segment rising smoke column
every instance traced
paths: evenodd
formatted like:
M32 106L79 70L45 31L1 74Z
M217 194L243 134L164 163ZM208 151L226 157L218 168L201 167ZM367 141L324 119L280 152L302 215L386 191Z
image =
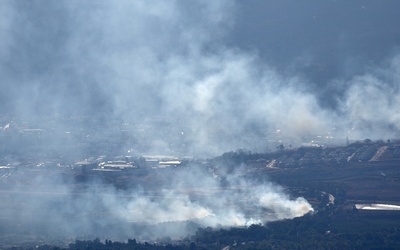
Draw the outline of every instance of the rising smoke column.
M241 175L241 171L237 170L227 176L227 180L223 186L219 179L198 167L192 167L188 169L179 169L170 181L174 184L160 183L161 191L156 193L154 198L145 193L134 190L124 199L107 201L110 207L114 207L115 215L124 220L154 224L175 221L195 221L203 226L221 226L225 227L240 226L248 226L255 223L265 223L271 221L299 217L314 210L304 198L291 198L283 191L281 187L265 181L257 182ZM115 210L116 203L121 204ZM162 189L165 184L168 188Z
M158 183L159 187L156 191L138 187L124 190L117 190L112 184L103 182L97 178L83 183L65 180L62 174L54 172L46 174L21 173L15 172L8 178L15 184L4 189L0 194L3 201L2 210L3 217L0 229L4 234L4 238L0 238L0 242L7 239L8 235L13 234L35 235L47 241L60 238L64 239L77 237L90 238L97 237L124 240L131 237L139 239L156 239L162 237L182 238L195 232L198 227L226 227L249 226L253 224L262 224L277 220L296 218L314 210L304 198L291 198L284 192L280 186L264 181L255 181L243 176L240 171L230 174L224 185L208 171L195 166L185 169L179 169L166 180Z
M241 23L254 4L244 6L233 1L219 0L211 3L174 1L170 2L156 1L151 3L123 1L117 2L71 1L15 3L7 2L1 3L3 12L0 30L3 39L0 43L2 100L1 111L22 121L28 120L40 127L45 116L84 117L92 122L81 122L82 129L89 131L94 129L94 124L100 124L108 130L115 130L115 123L127 124L127 135L133 139L123 147L136 148L139 153L158 153L209 156L240 148L263 151L270 147L269 140L278 140L284 138L295 146L316 136L334 135L338 138L364 139L372 134L374 138L393 137L398 129L395 109L398 98L398 80L395 76L398 69L396 51L380 56L381 60L372 64L360 62L353 57L351 48L361 39L348 34L357 34L346 28L342 30L328 29L331 33L325 34L321 28L332 22L352 28L360 18L368 20L369 12L373 25L361 26L368 37L383 36L365 29L389 23L378 15L379 11L357 2L346 7L345 3L314 4L311 9L289 18L278 19L279 14L294 7L287 2L271 7L267 3L259 4L271 15L260 21L266 25L263 29L256 25L249 30L256 30L271 48L250 49L244 43L247 37L235 38L239 31L251 23ZM327 50L336 49L339 55L336 60L343 63L345 74L335 68L315 80L305 73L313 65L322 65L322 75L327 67L316 54L328 56L332 53L324 51L321 42L325 41ZM354 20L347 16L348 26L333 17L321 14L329 10L339 11L343 9L354 12ZM269 51L288 46L279 57L289 65L285 68L275 60L277 52L271 53L271 60L261 51ZM311 26L301 32L307 40L295 39L300 35L291 28L291 24ZM51 127L66 131L72 129L59 120ZM282 31L294 37L289 43L282 40ZM76 136L69 141L74 146L83 139ZM384 112L373 115L376 106ZM388 38L395 38L388 27ZM385 5L381 11L395 9ZM336 105L328 106L328 99ZM323 40L310 40L314 36Z
M291 47L281 40L269 44L273 50L278 47L286 51L300 50L294 57L279 53L285 63L293 59L293 64L283 68L259 53L257 48L252 49L230 40L242 12L237 2L225 0L211 2L187 1L134 1L105 2L89 1L1 2L0 40L0 56L1 115L6 121L2 126L17 118L43 126L43 117L49 114L67 117L53 122L48 130L58 129L64 133L74 127L78 130L97 131L97 124L105 125L104 134L115 129L114 123L127 124L127 135L138 139L127 146L143 153L164 153L206 156L215 155L239 148L247 148L265 152L269 139L281 134L299 143L315 135L324 135L334 130L337 138L372 139L392 137L398 135L399 123L399 59L398 52L386 50L380 61L365 64L352 57L351 47L358 44L359 38L352 40L350 33L340 30L327 36L318 30L308 32L320 37L333 37L331 44L342 45L336 51L346 73L330 76L328 82L311 80L304 72L311 65L325 66L316 62L314 51L302 50L302 45ZM150 222L168 221L175 217L181 219L202 218L210 224L244 225L249 218L241 205L232 204L232 200L241 198L240 193L228 192L219 197L210 195L210 201L194 202L185 195L172 203L144 198L136 192L128 194L136 198L122 198L111 187L110 194L86 201L79 196L68 202L67 210L75 211L79 204L86 204L90 212L98 206L110 212L105 213L123 221L138 220L145 206L152 208L153 213L146 215ZM262 185L255 186L257 191L246 193L257 207L253 221L263 221L268 210L280 218L290 218L312 209L303 199L289 199L275 187L267 188ZM256 31L268 33L274 41L272 30L289 35L294 44L303 34L281 32L280 18L270 19L271 26ZM322 93L332 93L336 106L321 106ZM48 205L52 201L44 199L42 204L58 222L64 218ZM73 117L90 117L88 121L67 126L62 122ZM72 148L83 140L75 137L64 140L54 137ZM320 18L330 16L314 15L310 12L303 15L317 25ZM85 225L84 229L90 232L96 226L82 216L78 216ZM369 13L367 7L359 5L358 11L365 17ZM283 22L289 27L299 19L287 19ZM100 221L102 225L110 225L105 215ZM162 197L176 197L175 193L165 192ZM32 214L44 214L32 206ZM355 61L359 64L356 71L351 70L352 66ZM323 23L337 23L333 17ZM325 48L317 41L319 52ZM241 187L254 186L242 182ZM338 3L329 3L325 10ZM179 208L182 213L177 214L174 208ZM350 9L360 3L351 3ZM222 213L227 206L230 212ZM141 131L151 131L142 136ZM378 33L380 39L386 33ZM71 232L79 229L71 226ZM352 46L345 46L348 41Z
M278 132L298 143L314 135L323 135L334 130L337 137L384 139L398 135L399 125L399 57L396 51L385 52L380 61L369 64L352 57L351 46L345 46L347 41L358 46L359 38L352 40L349 32L315 33L316 37L331 38L330 44L343 45L335 51L346 74L333 75L328 82L310 80L305 72L311 64L326 67L318 62L312 52L302 49L302 45L290 47L281 40L269 44L272 50L288 51L299 50L293 64L283 69L257 51L229 40L241 12L237 2L223 0L210 2L190 1L151 1L121 1L117 2L80 1L0 2L0 55L1 117L7 121L3 126L16 117L34 121L40 128L43 116L50 114L72 117L89 117L95 121L76 125L78 130L92 131L98 129L93 124L99 123L113 130L114 120L129 125L127 133L134 138L142 129L150 132L128 146L144 153L179 153L191 155L214 155L239 148L246 148L262 151L267 150L267 141ZM45 229L44 218L51 218L53 225L48 231L64 225L65 232L93 232L98 228L117 224L122 227L118 232L132 230L127 222L159 223L174 220L197 220L205 225L238 225L299 216L313 209L302 198L292 200L275 186L231 180L230 186L240 186L241 190L216 191L204 199L193 201L188 194L164 191L158 201L135 190L122 195L112 188L99 184L85 195L78 195L63 185L54 195L65 194L66 199L49 199L42 183L47 179L33 182L41 197L29 198L31 193L18 193L20 198L9 203L22 208L22 212L14 211L15 216L30 221L32 213L38 218L35 223ZM280 16L291 16L276 12L279 17L270 19L271 27L256 29L260 33L275 30L290 36L293 46L304 33L302 28L300 34L282 31ZM329 107L321 105L322 93L332 93L337 106ZM316 15L310 12L303 15L318 27L318 20L330 16ZM61 120L50 125L50 129L58 128L63 132L70 130ZM59 141L74 147L82 138ZM219 187L211 180L202 177L206 187ZM244 196L254 207L252 211L241 202ZM358 11L368 15L368 6L360 6ZM286 24L297 23L297 19L284 19ZM324 52L325 44L314 43L320 48L318 52ZM293 57L280 53L286 63ZM356 21L342 25L348 27L360 22ZM350 70L354 64L359 64L356 71ZM336 23L334 17L324 23ZM66 219L75 214L75 221ZM303 27L316 27L307 23ZM380 39L386 33L378 33ZM269 33L272 41L274 33Z

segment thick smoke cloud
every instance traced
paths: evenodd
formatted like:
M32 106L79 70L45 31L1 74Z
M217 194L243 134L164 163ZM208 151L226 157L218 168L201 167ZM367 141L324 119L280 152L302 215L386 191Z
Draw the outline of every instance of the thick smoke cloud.
M109 141L119 140L118 147L136 154L160 154L214 156L240 147L263 152L280 144L296 146L317 139L324 143L345 143L346 139L389 139L399 135L399 86L400 56L396 49L400 41L400 35L396 29L398 4L367 1L311 1L307 3L256 1L155 1L48 1L0 2L0 104L1 150L14 153L13 159L3 157L2 162L20 161L22 145L33 143L32 149L48 146L51 155L69 154L74 160L108 154ZM74 184L63 185L59 175L31 180L27 192L26 180L16 181L13 195L5 194L13 218L20 218L20 223L11 222L1 229L30 232L40 230L51 235L80 235L102 232L125 239L134 235L145 237L163 236L162 232L132 225L191 220L202 226L221 226L243 225L299 216L313 210L303 198L291 199L277 186L243 179L239 173L229 177L226 187L203 173L195 173L191 171L178 174L172 188L164 183L165 188L157 194L137 190L116 191L113 187L99 183L74 189ZM20 133L18 144L11 140L9 130L23 130L28 128L43 129L41 136L31 138ZM175 236L190 231L186 226L176 226ZM92 145L98 145L103 150L96 151ZM250 209L245 202L256 205Z
M77 187L83 183L69 182L62 178L61 174L53 172L47 174L43 172L36 175L34 171L29 170L25 173L13 172L8 179L15 184L11 187L4 188L0 195L3 201L2 210L2 223L0 230L3 236L0 241L3 245L13 235L24 235L16 242L21 243L31 237L37 240L72 239L76 237L87 238L94 237L109 238L123 240L134 237L141 240L162 238L163 237L181 238L194 234L198 227L218 227L249 226L255 223L259 224L281 219L298 217L314 210L304 198L293 199L284 193L280 187L269 183L252 181L238 173L230 175L223 185L219 178L215 178L207 169L192 166L178 171L167 181L159 183L160 189L137 188L125 190L118 190L110 184L105 183L98 178L86 183L86 187ZM30 178L26 182L23 178Z
M329 7L334 13L343 9L346 3L317 4L307 12L302 11L292 19L275 17L272 13L288 11L295 7L287 3L274 6L266 4L243 6L232 1L215 1L209 3L173 1L168 3L157 1L151 3L123 1L118 3L86 1L31 2L15 3L3 2L1 56L2 111L5 122L17 116L39 121L50 114L69 116L89 116L91 120L104 124L114 121L129 124L130 137L137 136L137 131L148 126L159 132L126 146L136 148L141 152L157 152L205 155L213 155L238 148L247 148L261 152L270 147L269 140L283 140L294 145L309 141L311 137L333 135L339 138L363 139L367 137L383 138L396 136L398 127L393 113L396 107L398 81L394 78L382 77L376 68L384 68L384 63L371 71L371 65L357 63L357 71L347 66L347 71L333 76L322 63L320 68L327 76L320 78L314 76L319 61L325 62L331 58L316 58L314 53L324 51L321 40L307 44L315 33L317 39L324 37L323 27L328 27L328 37L344 40L342 46L344 52L334 66L354 61L351 47L360 39L346 36L352 28L334 29L327 23L345 24L329 15L321 16ZM374 39L375 30L367 32L358 22L366 19L366 6L361 3L350 5L355 18L345 17L352 27ZM261 20L265 27L255 26L243 33L252 10L257 14L262 8L271 16ZM306 38L297 42L303 46L295 46L297 38L302 36L288 27L298 22L306 25L310 16L315 27L303 29ZM385 13L385 7L376 11L371 10L371 30L390 23L379 20L379 13ZM276 59L276 54L270 52L275 47L287 46L287 52L280 54L284 62L292 61L286 69ZM245 44L247 36L249 46L255 46L256 32L271 47L247 50ZM398 70L395 56L388 54L377 59L395 58L385 75L395 75ZM394 48L397 36L389 34L384 42ZM377 116L371 114L378 109L386 110ZM333 43L325 43L328 51L333 48ZM282 31L290 37L289 41L277 31ZM327 107L327 99L336 104ZM386 26L387 33L391 34L392 27ZM298 52L290 54L292 48L298 48ZM93 123L83 125L90 129ZM315 43L317 49L309 48ZM61 128L65 124L55 124Z

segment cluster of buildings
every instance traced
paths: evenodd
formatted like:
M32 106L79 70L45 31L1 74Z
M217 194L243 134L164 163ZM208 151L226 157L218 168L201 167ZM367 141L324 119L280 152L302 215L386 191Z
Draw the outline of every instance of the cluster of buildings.
M121 159L117 159L104 161L104 157L100 157L95 160L91 159L77 162L74 164L74 168L79 170L83 173L91 173L95 172L99 173L116 172L122 172L139 173L145 170L151 170L172 168L176 168L185 165L191 158L179 159L178 157L170 156L166 156L156 155L154 156L149 156L131 157L133 156L117 157Z

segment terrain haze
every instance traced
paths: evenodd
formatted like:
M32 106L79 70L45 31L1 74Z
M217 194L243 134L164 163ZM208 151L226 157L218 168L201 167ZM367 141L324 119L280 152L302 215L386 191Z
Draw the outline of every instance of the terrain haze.
M171 243L171 239L191 247L214 230L229 232L231 227L240 227L237 232L263 232L261 239L265 240L265 225L287 225L297 230L281 230L305 241L319 235L322 243L328 238L340 243L343 229L353 227L349 221L368 220L355 206L377 202L397 207L398 174L396 169L400 153L400 46L400 2L364 0L249 1L229 0L201 1L196 0L110 1L46 0L16 1L0 0L0 198L0 244L2 248L41 246L53 242L58 247L88 239L125 241L134 237L140 242L151 240ZM374 215L379 229L397 223L385 210L384 216ZM245 246L230 237L223 247ZM396 243L397 229L390 228ZM365 228L363 223L352 232Z
M285 139L288 144L298 145L313 136L333 136L342 139L387 139L398 135L399 119L397 108L400 102L398 77L399 61L398 47L400 34L396 27L400 17L396 14L400 4L394 1L306 1L301 3L293 1L221 1L209 3L196 1L113 2L109 1L25 1L19 2L1 1L0 50L0 109L3 126L12 121L29 121L28 128L42 128L45 117L86 117L80 126L90 131L94 125L108 127L109 123L128 124L128 136L133 137L138 129L154 129L145 146L139 139L124 146L138 148L140 152L177 152L190 155L216 155L239 147L263 152L270 147L268 140ZM53 119L52 127L69 132L73 126Z

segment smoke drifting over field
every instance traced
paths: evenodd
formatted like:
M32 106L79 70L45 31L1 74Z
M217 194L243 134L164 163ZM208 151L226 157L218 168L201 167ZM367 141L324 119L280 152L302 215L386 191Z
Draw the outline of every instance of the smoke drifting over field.
M2 2L0 61L2 90L0 94L3 121L29 119L39 124L43 116L53 115L72 116L91 115L90 119L103 124L116 120L134 126L151 126L157 132L145 143L139 139L127 146L150 152L175 150L185 154L214 155L238 148L265 150L269 140L280 130L279 138L299 142L307 142L310 136L334 134L338 138L364 139L369 137L386 139L398 135L399 119L396 110L399 104L398 55L396 51L400 37L394 26L396 17L393 12L399 4L378 5L372 1L357 1L350 3L338 1L330 3L311 2L302 6L284 1L280 3L245 3L221 0L205 3L197 1L109 2L88 1ZM293 10L296 15L288 17L284 14ZM343 18L337 19L334 13L344 13ZM128 131L132 137L136 132L136 127ZM384 46L374 42L378 37ZM54 127L64 127L61 122ZM89 128L93 123L83 125Z
M1 150L14 153L12 157L1 155L4 161L19 161L17 154L24 155L20 148L31 140L35 149L48 146L52 153L75 155L74 160L98 156L92 145L105 145L102 154L107 154L109 137L115 141L115 130L124 131L118 147L131 150L136 154L172 154L202 156L214 156L240 147L265 152L271 141L295 145L316 138L366 139L388 139L399 135L400 117L398 110L400 103L400 56L398 49L400 34L397 27L399 3L376 3L372 1L311 1L299 4L294 1L236 1L227 0L203 1L44 1L0 1L0 118L2 135ZM203 226L234 226L300 216L313 209L303 198L291 199L278 187L271 184L257 183L234 176L230 177L227 187L221 188L219 182L207 176L188 171L170 181L175 184L153 195L144 190L116 191L113 187L99 183L75 190L72 184L62 185L58 176L31 180L28 188L17 186L3 196L10 204L9 214L20 220L19 224L12 221L8 227L28 232L41 229L50 235L89 234L103 230L105 235L117 235L124 239L141 233L145 238L152 230L139 229L129 223L156 223L191 220ZM20 141L13 143L7 133L16 127L20 130ZM32 128L45 130L32 139L22 133ZM202 195L189 194L190 188L201 188ZM189 231L186 226L176 229L176 236ZM153 230L155 236L164 235ZM251 209L246 203L255 204Z
M249 226L255 223L259 224L281 219L299 217L313 210L309 203L303 198L291 199L280 188L269 183L255 182L238 175L230 175L228 181L222 186L218 178L213 178L211 174L197 167L192 167L185 169L177 170L176 174L171 175L170 183L158 183L160 189L152 190L141 188L118 190L110 184L104 183L98 179L90 182L86 182L87 187L78 187L83 183L66 182L60 175L53 172L46 174L42 173L31 179L32 172L23 173L15 172L9 177L11 183L21 178L30 178L28 182L19 181L11 187L7 187L0 193L3 203L1 207L2 215L0 229L2 233L1 244L8 241L7 237L14 234L25 235L18 240L19 244L30 237L45 240L73 238L101 237L122 240L134 237L138 239L155 239L163 237L181 238L194 234L198 227L210 226L215 227Z

